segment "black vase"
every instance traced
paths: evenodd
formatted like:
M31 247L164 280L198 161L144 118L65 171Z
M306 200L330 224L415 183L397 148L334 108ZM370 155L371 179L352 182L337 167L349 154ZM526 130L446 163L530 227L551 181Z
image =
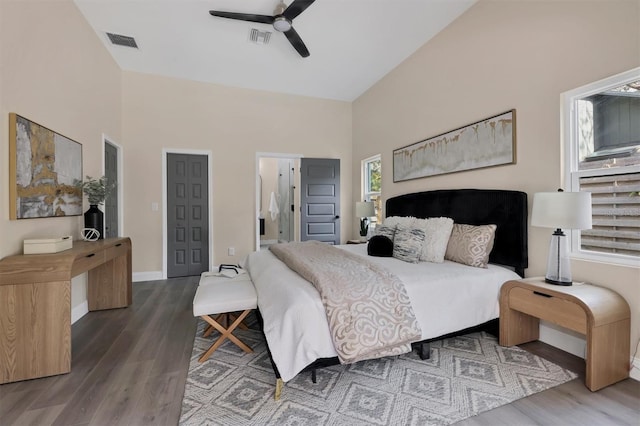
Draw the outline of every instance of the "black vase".
M90 207L84 214L84 220L85 228L92 228L97 230L99 234L98 239L103 239L103 228L104 216L103 212L99 209L97 205L90 205Z

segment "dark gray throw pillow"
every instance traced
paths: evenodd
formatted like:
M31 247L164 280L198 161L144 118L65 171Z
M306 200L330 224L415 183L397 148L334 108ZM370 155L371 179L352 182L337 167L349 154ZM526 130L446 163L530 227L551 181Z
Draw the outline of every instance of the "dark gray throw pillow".
M368 243L367 249L368 255L372 256L381 257L392 257L393 253L393 241L389 237L382 235L376 235L371 238Z

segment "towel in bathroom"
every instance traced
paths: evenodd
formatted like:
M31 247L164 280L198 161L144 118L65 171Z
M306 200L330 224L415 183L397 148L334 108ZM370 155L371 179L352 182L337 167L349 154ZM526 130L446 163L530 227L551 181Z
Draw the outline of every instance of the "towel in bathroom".
M269 208L268 210L270 214L272 221L275 221L277 218L279 213L279 209L278 204L276 198L276 194L273 192L271 192Z

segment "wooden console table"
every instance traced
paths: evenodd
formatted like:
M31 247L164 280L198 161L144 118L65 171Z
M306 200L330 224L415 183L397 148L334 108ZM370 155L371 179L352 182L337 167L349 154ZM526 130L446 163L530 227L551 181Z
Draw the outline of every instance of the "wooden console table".
M506 282L501 288L500 297L500 346L511 346L539 339L539 318L586 335L586 373L585 384L591 391L595 391L629 377L630 349L630 309L628 303L618 293L606 288L585 284L564 287L545 283L541 277Z
M131 242L129 238L111 238L94 242L74 241L73 248L58 253L8 256L0 260L0 384L66 373L71 370L71 278L88 271L88 305L90 311L126 307L132 303L132 283Z

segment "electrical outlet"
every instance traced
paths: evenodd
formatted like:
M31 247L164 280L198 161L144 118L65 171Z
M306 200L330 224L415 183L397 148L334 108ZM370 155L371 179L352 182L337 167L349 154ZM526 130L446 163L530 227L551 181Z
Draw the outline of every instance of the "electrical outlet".
M228 250L228 255L231 256L235 256L235 248L233 247L229 247Z

